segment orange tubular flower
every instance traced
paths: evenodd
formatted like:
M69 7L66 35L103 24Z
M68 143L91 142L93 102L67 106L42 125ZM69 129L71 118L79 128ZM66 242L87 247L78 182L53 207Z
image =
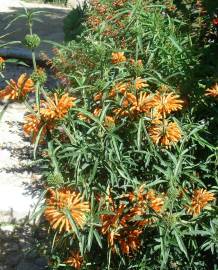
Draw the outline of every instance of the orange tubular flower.
M27 136L32 136L32 142L35 142L35 140L41 128L41 122L39 118L35 115L34 114L30 114L26 116L25 117L25 124L23 126L24 134ZM46 132L46 128L42 131L41 135L41 139L43 138Z
M154 191L155 190L149 190L146 195L146 198L150 207L151 207L153 211L157 212L157 213L162 211L163 209L164 201L163 197L159 196L156 195Z
M211 97L218 98L218 83L217 83L211 88L206 90L205 96L210 96Z
M146 80L141 78L142 77L137 77L135 80L135 81L134 85L136 90L140 90L141 89L150 86L148 85Z
M109 128L114 126L115 124L115 119L111 116L106 116L105 118L104 125Z
M84 114L80 112L77 114L77 118L82 121L89 123L90 123L90 119Z
M214 201L215 200L215 196L213 193L206 191L208 190L202 189L199 189L195 190L192 196L191 204L192 205L188 206L188 213L194 215L192 216L196 216L200 214L202 210L210 201Z
M127 92L126 92L124 96L124 98L121 105L122 107L122 109L116 109L115 112L118 116L119 115L123 116L130 115L134 117L141 113L146 113L146 115L150 117L151 115L151 109L153 106L153 96L149 94L142 92L141 91L137 98L134 94ZM155 114L153 112L152 116L159 117L158 120L160 117L156 111ZM125 109L129 107L129 111Z
M143 63L141 59L140 59L136 61L132 58L129 60L129 62L132 66L133 65L143 66Z
M104 214L100 216L101 221L102 223L101 232L102 234L107 236L108 245L114 250L115 242L116 241L121 237L121 234L123 229L126 224L126 220L125 218L121 218L123 217L125 205L122 204L116 209L115 210L113 206L111 210L112 212L113 210L113 214Z
M119 239L119 245L120 243L122 253L128 255L136 251L140 248L141 244L140 238L139 238L142 233L142 231L140 230L129 230L131 231L126 230L125 234L127 235Z
M138 100L135 100L137 101L133 103L133 105L130 110L135 114L138 113L146 113L150 112L151 109L153 105L153 96L149 94L141 92L138 98Z
M126 92L125 97L122 102L122 107L125 108L126 108L130 105L135 105L136 107L137 103L137 99L135 95L131 93L127 93Z
M64 118L70 109L71 108L74 106L74 101L77 99L73 97L69 97L69 95L68 94L64 94L59 100L56 93L54 96L51 100L51 98L46 98L49 100L45 101L42 101L41 103L42 107L40 109L40 113L45 120L59 120Z
M124 62L126 62L126 58L124 54L124 52L119 52L115 53L112 53L112 63L114 64L118 64Z
M5 59L1 57L0 58L0 72L4 70L5 68Z
M98 92L98 93L94 95L94 101L98 101L102 99L103 95L103 93L102 92Z
M28 78L28 75L26 74L22 74L18 79L17 83L13 80L11 78L10 83L10 84L6 86L5 90L4 90L0 92L0 99L3 98L14 100L18 100L25 97L28 93L33 91L34 89L34 84L32 80L33 79Z
M64 263L75 268L76 269L80 269L82 266L83 262L83 258L80 254L79 252L71 252L71 256L66 260L65 259Z
M167 121L161 122L163 121L158 121L158 123L152 126L151 127L149 130L149 134L152 140L155 144L159 144L167 148L171 146L173 143L177 143L181 138L182 137L180 129L178 125L174 122L170 122L168 123Z
M0 58L0 64L4 63L5 61L5 59L1 57Z
M151 208L154 212L159 213L163 212L164 201L164 197L163 195L155 194L157 193L153 190L149 190L145 192L143 186L141 186L136 193L130 192L127 196L127 197L131 203L135 205L130 210L128 216L129 220L134 220L134 217L137 216L142 218L141 220L137 221L136 222L138 228L142 228L155 222L157 218L145 217L150 213L149 211Z
M34 143L39 132L42 127L40 142L42 141L48 130L52 130L54 128L54 124L52 123L47 123L43 125L43 124L39 118L36 115L32 114L28 114L30 115L25 116L25 123L23 126L24 134L27 136L32 136L32 143Z
M166 115L174 111L177 111L182 109L182 107L183 101L179 99L179 96L174 94L175 93L163 93L157 92L157 93L153 98L153 107L164 117L166 117Z
M103 110L99 107L98 107L94 110L93 114L94 116L99 117L102 111Z
M116 229L119 225L120 217L122 216L125 206L126 205L121 205L116 211L114 208L114 214L105 214L101 215L101 219L102 223L101 231L103 235L107 233L110 229L110 228L114 228Z
M101 19L96 16L89 16L87 21L89 25L93 28L97 28L101 23L102 22Z
M83 202L82 199L81 194L73 191L69 188L62 188L56 191L50 189L50 197L46 201L46 208L44 214L46 220L50 223L51 227L55 230L59 229L59 232L70 232L73 228L73 227L68 215L69 214L78 227L83 228L86 223L86 215L89 211L89 202Z
M153 190L145 191L143 185L135 192L131 192L120 197L120 201L118 202L118 206L110 197L109 205L106 209L114 213L104 214L100 215L101 225L101 233L107 237L108 245L112 250L112 251L116 252L116 248L119 247L122 253L126 255L130 255L135 252L140 248L141 243L140 236L143 232L144 227L153 223L158 219L155 217L151 217L151 208L154 212L159 213L163 211L164 197L158 194Z
M127 91L129 87L129 83L124 82L124 84L122 81L121 83L117 83L111 90L109 93L109 97L114 97L116 96L116 92L117 93L125 94Z

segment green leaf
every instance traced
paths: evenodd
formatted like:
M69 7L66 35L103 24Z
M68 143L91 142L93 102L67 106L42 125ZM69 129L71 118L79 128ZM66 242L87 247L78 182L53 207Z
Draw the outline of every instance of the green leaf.
M96 240L101 248L103 248L100 235L99 234L97 230L94 230L94 235L96 239Z
M188 260L187 248L186 250L186 248L180 234L179 233L175 228L174 233L175 236L180 249L185 255Z
M78 240L80 240L80 236L79 229L77 225L73 219L73 218L69 210L68 209L64 209L63 211L69 220L74 232L75 232L76 236L77 236Z
M87 248L89 252L90 251L92 246L93 237L94 229L92 225L89 231L88 238Z
M8 103L4 105L3 108L0 113L0 122L2 120L3 116L7 109L9 105L9 103Z
M33 156L35 160L36 158L36 152L40 141L41 137L45 124L40 128L40 129L37 135L34 145Z
M167 37L169 38L175 48L177 48L178 51L182 53L183 52L183 48L179 45L175 38L171 36Z

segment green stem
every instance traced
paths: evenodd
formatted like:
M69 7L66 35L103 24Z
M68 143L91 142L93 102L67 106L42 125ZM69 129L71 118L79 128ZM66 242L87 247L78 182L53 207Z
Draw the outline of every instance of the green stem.
M32 50L32 59L33 65L35 72L37 70L36 59L35 52L36 51Z
M0 77L9 85L10 85L10 82L4 78L6 77L4 75L1 71L0 73Z
M35 52L33 48L32 50L32 61L34 69L34 71L37 71L36 58ZM29 20L29 27L30 35L33 35L32 24Z

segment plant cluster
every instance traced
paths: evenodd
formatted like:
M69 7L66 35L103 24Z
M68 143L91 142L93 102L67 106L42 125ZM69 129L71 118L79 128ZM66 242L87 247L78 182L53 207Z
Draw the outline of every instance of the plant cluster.
M119 0L93 0L87 8L81 34L73 41L54 49L55 57L46 61L60 82L58 88L51 91L45 88L46 75L44 70L37 67L30 78L22 74L17 83L11 80L0 94L1 98L23 101L34 90L36 98L35 103L27 105L30 112L25 118L24 131L34 144L34 155L44 171L44 198L38 210L45 219L40 225L50 229L43 250L49 259L51 269L117 269L178 269L217 269L218 250L217 163L217 140L216 120L218 89L217 65L212 61L206 63L206 55L213 54L217 31L217 16L210 13L209 6L203 1L163 1ZM1 75L3 76L4 59L0 59ZM204 63L204 70L199 70Z

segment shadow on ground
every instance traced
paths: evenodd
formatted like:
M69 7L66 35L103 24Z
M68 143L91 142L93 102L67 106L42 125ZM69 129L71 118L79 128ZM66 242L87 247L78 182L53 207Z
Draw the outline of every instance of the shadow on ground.
M24 223L19 225L12 225L14 224L6 225L1 225L0 234L0 239L1 243L0 246L0 270L44 270L48 269L48 262L46 258L41 254L37 250L37 242L44 238L44 234L45 232L37 230L35 226L26 225L24 220Z
M37 11L38 13L36 17L41 21L34 21L33 32L38 34L42 41L41 45L37 51L43 51L49 54L51 49L53 45L44 42L44 40L49 40L53 42L61 42L64 40L63 25L63 20L69 12L69 9L64 9L52 7L43 7L38 8L30 8L29 10L32 12ZM0 36L8 34L8 35L0 39L0 45L8 42L15 41L21 41L24 39L25 35L29 33L27 23L25 18L21 18L12 23L10 27L6 30L5 28L9 23L19 15L24 14L24 9L22 8L16 7L12 9L11 8L11 12L0 12ZM22 44L16 44L12 46L14 47L23 48Z

